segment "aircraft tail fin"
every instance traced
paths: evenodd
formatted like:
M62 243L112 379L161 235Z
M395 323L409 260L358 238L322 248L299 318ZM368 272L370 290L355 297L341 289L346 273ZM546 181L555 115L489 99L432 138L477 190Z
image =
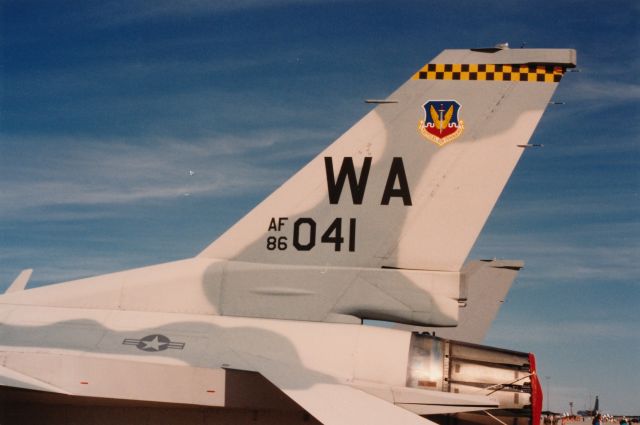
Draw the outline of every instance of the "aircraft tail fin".
M248 262L321 266L374 267L450 271L459 271L534 130L566 68L575 66L575 51L567 49L477 49L473 50L445 50L375 108L202 252L198 256Z

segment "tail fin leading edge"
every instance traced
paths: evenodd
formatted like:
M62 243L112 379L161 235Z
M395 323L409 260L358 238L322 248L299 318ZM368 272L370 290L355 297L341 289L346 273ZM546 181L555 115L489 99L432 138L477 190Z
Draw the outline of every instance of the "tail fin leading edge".
M575 66L575 51L567 49L504 49L496 51L445 50L388 97L395 102L380 104L203 251L198 256L231 260L264 263L354 267L381 267L426 270L459 271L538 122L566 68Z

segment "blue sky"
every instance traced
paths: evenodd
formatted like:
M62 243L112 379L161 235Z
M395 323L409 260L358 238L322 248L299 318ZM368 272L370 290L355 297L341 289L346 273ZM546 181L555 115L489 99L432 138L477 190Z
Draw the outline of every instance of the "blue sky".
M7 286L22 268L36 268L30 286L45 284L188 257L197 253L370 109L362 99L383 98L444 48L484 47L507 41L513 46L576 48L581 72L566 75L553 99L567 104L549 106L532 141L546 146L526 152L471 254L471 258L514 258L527 262L488 337L487 343L537 353L541 375L550 377L550 408L565 412L571 400L579 410L598 393L604 410L638 414L640 369L640 269L639 190L640 6L632 1L501 1L413 2L253 0L183 2L132 0L126 1L0 1L0 288Z

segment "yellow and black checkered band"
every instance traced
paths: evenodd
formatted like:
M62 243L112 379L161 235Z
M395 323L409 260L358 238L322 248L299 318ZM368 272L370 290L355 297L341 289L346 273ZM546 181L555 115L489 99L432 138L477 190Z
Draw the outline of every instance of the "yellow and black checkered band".
M527 64L521 65L517 64L513 65L503 64L427 64L411 78L413 79L440 80L463 80L496 81L535 82L556 83L560 81L566 69L564 66Z

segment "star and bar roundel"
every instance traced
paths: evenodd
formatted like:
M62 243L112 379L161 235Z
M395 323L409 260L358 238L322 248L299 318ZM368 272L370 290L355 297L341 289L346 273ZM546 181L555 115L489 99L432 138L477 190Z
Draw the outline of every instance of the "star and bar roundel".
M148 352L152 352L163 351L167 349L173 349L182 350L186 343L171 341L167 336L160 334L151 334L139 339L131 338L125 338L122 343L124 345L133 345L140 350Z

